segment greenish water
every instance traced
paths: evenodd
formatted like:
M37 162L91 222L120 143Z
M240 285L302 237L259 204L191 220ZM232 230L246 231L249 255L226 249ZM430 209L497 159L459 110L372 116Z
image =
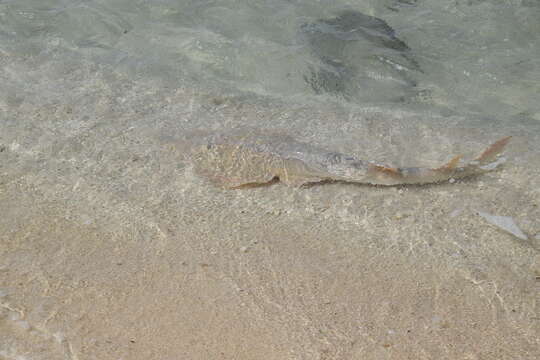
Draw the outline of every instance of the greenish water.
M217 91L249 93L285 99L299 104L313 102L341 102L347 105L390 104L406 108L421 105L443 113L506 121L513 118L540 120L540 109L537 99L540 87L540 4L535 1L399 1L338 1L326 2L277 0L273 1L188 1L170 0L148 1L115 0L111 1L65 1L19 0L0 2L0 53L3 57L32 58L36 67L52 65L68 69L81 63L94 65L132 79L158 79L170 86L189 86ZM8 94L32 91L31 87L18 85L20 74L3 72L3 91ZM347 12L375 18L389 26L383 30L367 18L348 20L340 16Z

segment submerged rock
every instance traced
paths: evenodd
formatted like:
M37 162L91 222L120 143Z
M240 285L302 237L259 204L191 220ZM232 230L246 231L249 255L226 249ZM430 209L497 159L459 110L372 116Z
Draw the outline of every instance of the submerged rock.
M337 94L347 97L353 97L358 87L370 86L369 81L388 82L407 87L413 87L417 84L410 74L411 71L422 72L420 66L412 56L409 46L396 36L395 32L384 20L355 11L348 10L333 18L321 19L301 26L301 33L309 45L312 52L321 63L320 68L311 67L310 74L304 76L305 80L313 89L317 93L330 93Z

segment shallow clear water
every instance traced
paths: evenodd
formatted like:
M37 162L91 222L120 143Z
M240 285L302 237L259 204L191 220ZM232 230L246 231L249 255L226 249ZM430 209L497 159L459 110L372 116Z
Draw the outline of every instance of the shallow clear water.
M494 117L504 121L515 117L540 120L540 106L537 100L540 87L540 4L536 1L407 1L340 1L324 2L279 0L275 1L188 1L170 0L148 1L115 0L73 1L18 0L0 2L0 50L4 56L31 57L39 64L54 60L60 63L74 63L84 60L133 79L159 79L173 86L189 86L231 92L247 92L290 100L297 103L338 101L348 104L390 103L405 107L417 104L431 106L446 114L453 113L479 118ZM347 11L369 15L385 21L407 48L405 52L385 45L376 29L361 21L343 27L335 33L340 14ZM14 84L8 90L4 81L4 91L28 91L28 87ZM365 36L375 30L375 40Z
M0 0L0 359L176 359L181 354L190 359L357 359L412 358L448 359L538 359L538 280L540 276L540 4L539 0L380 0L376 1L240 0ZM459 153L468 161L497 139L512 135L501 170L463 181L412 187L373 187L336 183L297 189L280 184L240 191L227 190L214 186L194 167L186 135L248 127L261 133L286 134L310 145L394 166L440 166ZM502 221L516 231L501 230Z

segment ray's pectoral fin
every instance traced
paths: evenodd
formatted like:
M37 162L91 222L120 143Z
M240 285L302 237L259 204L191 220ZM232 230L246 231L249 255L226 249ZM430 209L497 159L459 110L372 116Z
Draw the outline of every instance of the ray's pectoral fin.
M218 174L212 174L214 175L209 177L207 173L207 177L215 184L221 187L228 189L236 189L251 188L271 185L279 180L278 177L272 174L268 174L256 176L225 176Z
M281 164L277 172L279 173L279 180L288 186L297 187L301 187L308 184L318 183L323 181L329 177L324 172L318 171L314 168L306 165L306 163L297 159L284 159Z
M269 178L268 177L268 181L264 181L258 180L246 182L245 180L235 182L233 181L229 181L226 183L222 183L222 186L228 189L243 189L261 187L269 186L278 182L279 182L279 178L276 176L273 177Z
M228 189L236 189L263 186L271 184L276 181L276 173L270 169L265 168L261 163L260 157L249 156L239 157L235 157L235 154L226 147L222 147L220 152L212 153L208 153L204 152L194 159L194 169L197 174L201 175L217 186Z

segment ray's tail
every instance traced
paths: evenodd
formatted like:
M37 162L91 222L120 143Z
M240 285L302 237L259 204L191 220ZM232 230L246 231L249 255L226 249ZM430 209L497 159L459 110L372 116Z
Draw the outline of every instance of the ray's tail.
M381 185L420 184L434 183L463 178L491 171L496 168L505 161L500 156L512 136L508 136L497 141L490 146L476 158L462 166L458 166L461 159L461 155L455 156L446 164L438 168L423 168L419 167L403 168L394 168L376 164L370 164L368 172L368 182L372 184Z

